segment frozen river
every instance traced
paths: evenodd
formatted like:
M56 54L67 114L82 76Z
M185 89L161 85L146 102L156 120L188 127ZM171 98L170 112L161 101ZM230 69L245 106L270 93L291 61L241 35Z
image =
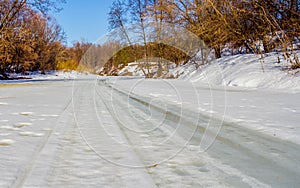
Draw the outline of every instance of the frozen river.
M160 80L97 78L99 79L76 80L38 81L19 84L0 85L0 187L300 187L300 116L299 93L290 93L282 91L235 88L209 87L204 84L193 84L189 82L177 80Z

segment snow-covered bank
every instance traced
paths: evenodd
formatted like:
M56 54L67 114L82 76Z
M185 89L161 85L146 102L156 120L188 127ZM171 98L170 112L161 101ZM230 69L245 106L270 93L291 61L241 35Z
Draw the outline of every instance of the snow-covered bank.
M208 64L201 66L197 69L196 68L195 63L190 62L186 64L176 67L175 64L170 64L168 68L170 72L160 77L177 78L190 81L195 83L200 82L211 85L217 85L239 87L272 89L295 92L300 92L300 70L290 70L286 67L290 65L284 60L282 55L280 56L275 53L265 54L263 60L259 55L251 54L242 54L231 56L226 56L212 61ZM130 63L126 66L118 71L118 75L137 76L143 76L143 73L137 63ZM158 68L157 63L150 67L150 72L156 73ZM280 59L280 65L278 62L278 56ZM297 55L300 56L300 51Z
M180 75L179 77L183 79L188 80L195 83L199 82L203 82L212 85L218 85L238 87L255 88L261 88L278 89L284 91L293 91L300 92L300 70L293 70L283 69L284 65L278 63L278 58L277 54L273 53L268 55L262 59L256 55L252 54L247 54L223 57L219 59L213 61L209 64L203 66L196 70L192 65L187 65L176 69L171 72L176 75ZM281 61L283 63L285 62L282 58ZM297 54L300 56L300 53Z
M56 79L71 78L75 78L78 73L75 71L47 71L47 72L42 74L41 71L37 71L33 72L28 72L25 74L20 74L12 73L8 74L8 76L11 80L15 79L16 81L18 78L29 79L36 79L40 80L45 79ZM3 81L2 79L1 81Z
M27 72L29 73L25 75L19 74L11 74L8 76L12 79L8 80L0 80L0 84L3 83L18 83L36 81L44 81L65 80L84 79L95 79L96 77L97 76L86 72L84 73L83 73L76 71L49 71L44 74L42 74L39 72Z

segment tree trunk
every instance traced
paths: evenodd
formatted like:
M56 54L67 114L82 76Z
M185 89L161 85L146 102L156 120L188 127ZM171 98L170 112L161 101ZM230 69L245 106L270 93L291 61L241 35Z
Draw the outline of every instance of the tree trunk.
M268 43L270 42L268 42L266 37L264 37L262 41L263 43L264 53L269 53L270 51L270 47Z
M5 80L8 79L8 76L5 70L5 67L3 70L1 67L0 72L0 80L3 79Z
M217 59L221 58L221 47L219 45L215 45L217 46L214 46L215 54L215 58Z

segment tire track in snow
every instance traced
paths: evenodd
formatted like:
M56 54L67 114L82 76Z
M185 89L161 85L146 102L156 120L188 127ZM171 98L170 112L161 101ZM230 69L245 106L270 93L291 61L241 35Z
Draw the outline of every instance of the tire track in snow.
M73 99L78 99L73 102L74 106L74 116L81 138L92 151L101 159L105 162L103 165L109 178L113 177L119 179L114 182L107 182L110 186L118 183L126 187L156 187L145 168L127 168L122 165L128 162L132 162L140 165L141 163L135 152L131 149L122 147L122 145L131 145L115 120L109 109L105 103L102 95L98 100L98 104L105 113L102 120L99 120L93 107L95 105L93 96L92 96L94 88L94 82L83 82L81 83L77 83L79 88L78 96L74 96ZM105 131L105 126L109 127L110 131L109 133ZM118 140L118 142L114 142L114 138ZM113 161L109 159L115 159ZM107 167L110 167L108 171ZM105 183L107 180L103 180Z
M158 172L149 167L149 172L153 177L157 184L165 186L176 186L183 182L178 182L179 178L190 179L180 186L207 186L206 182L215 178L214 183L209 183L208 185L227 187L237 186L235 187L245 186L246 184L257 187L269 187L254 178L253 178L227 165L219 165L223 163L211 158L204 153L202 153L203 156L199 157L197 152L199 148L195 150L195 146L191 145L184 145L189 138L190 134L196 126L184 117L179 117L170 111L166 112L162 108L155 106L155 109L160 113L167 113L166 121L163 122L168 126L159 127L159 129L167 134L174 129L173 125L181 118L186 119L181 122L184 125L190 124L186 128L190 128L189 130L181 129L174 134L176 134L171 141L169 145L162 146L154 152L144 152L138 149L136 152L141 160L146 163L149 159L147 156L161 160L160 157L164 155L171 148L177 148L179 143L184 144L179 146L180 147L184 146L185 148L172 157L162 163L153 166L160 169ZM147 107L155 105L145 100L138 99L133 96L129 96L129 100L131 100L135 103L131 108L137 108L141 111L147 111ZM146 138L140 139L131 134L129 130L123 127L122 131L132 143L138 143L143 142L143 140L148 140L150 144L154 140ZM129 93L120 91L116 88L109 88L114 90L121 96L126 96L122 98L115 97L115 103L119 105L115 108L124 108L125 104L121 105L123 100L123 104L128 94ZM205 168L199 167L199 163L206 163L209 167L210 170L206 170ZM199 176L204 176L203 180L199 181ZM196 138L201 139L201 135L198 134ZM188 151L191 147L195 151ZM161 174L160 171L166 172L166 174ZM104 90L102 87L98 93ZM218 184L218 182L223 182L224 184ZM109 96L104 97L109 99ZM230 182L226 179L232 180ZM101 86L104 83L100 83ZM167 158L170 156L164 156ZM214 165L218 163L218 166ZM206 175L202 174L206 172ZM217 178L216 176L222 176ZM225 172L226 175L222 174ZM181 162L185 160L188 161ZM195 161L191 163L190 161Z
M72 100L69 100L65 106L60 114L60 115L55 121L56 127L55 125L54 129L49 130L47 134L42 138L44 138L35 151L31 156L29 161L21 170L17 176L15 180L10 187L17 187L15 188L23 187L27 179L30 175L30 174L33 169L40 154L47 145L51 137L56 130L60 120L65 118L65 114L67 111L67 110L71 105Z
M214 143L206 152L216 159L219 159L223 162L240 171L249 177L252 177L273 187L299 186L300 182L299 178L300 174L300 164L298 159L300 158L300 146L296 144L278 139L240 126L238 124L224 121L222 131L218 134ZM197 118L198 114L187 109L184 110L185 114L180 114L176 105L169 104L173 106L172 110L166 111L157 104L152 104L150 98L131 94L129 98L145 106L151 106L159 112L166 113L170 116L169 120L183 118L185 126L195 126L189 119L192 117ZM215 135L214 129L206 130L206 127L202 127L201 124L197 124L199 133L195 139L200 142L204 132L206 132L208 137ZM201 121L209 121L210 119L214 122L220 122L222 121L200 113L200 117ZM116 88L112 88L121 95L127 96L129 91L123 91ZM108 87L111 87L108 82Z

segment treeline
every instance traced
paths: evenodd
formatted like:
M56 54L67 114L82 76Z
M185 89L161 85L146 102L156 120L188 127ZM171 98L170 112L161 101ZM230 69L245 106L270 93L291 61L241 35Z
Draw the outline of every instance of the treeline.
M52 70L56 68L56 62L64 47L62 43L64 36L61 28L49 14L50 11L55 11L59 10L59 2L50 0L1 0L0 3L0 77L7 78L9 73L13 72L16 73L22 73L29 71L41 70L43 72L47 70Z
M151 72L150 63L154 63L152 59L148 58L148 64L142 61L147 61L144 50L145 46L141 45L134 45L123 48L120 48L123 46L119 46L120 50L119 50L111 57L108 60L104 65L103 69L101 70L100 74L105 75L118 76L118 70L125 67L131 62L140 62L140 69L142 70L143 74L151 78L155 73ZM185 53L178 49L161 43L153 43L149 42L146 47L147 49L147 55L150 57L160 57L155 59L159 65L157 71L160 72L162 71L163 64L169 63L169 61L174 63L178 66L180 63L188 61L190 57Z
M116 34L112 32L112 39L102 45L93 45L85 41L77 42L71 47L65 47L64 42L65 36L62 29L50 15L51 11L60 11L60 5L66 0L0 0L0 78L6 79L9 73L24 73L39 70L43 72L56 69L99 71L104 67L108 72L131 61L137 61L144 58L145 63L140 63L140 67L146 77L152 76L149 58L153 56L168 60L176 63L189 60L194 61L197 66L208 62L207 58L209 53L205 51L206 47L214 52L216 58L220 58L224 49L246 53L262 54L274 51L281 52L291 68L300 68L300 61L294 50L299 50L300 36L300 0L114 0L109 13L109 24L111 30L116 30ZM198 51L194 49L193 40L186 40L185 36L177 34L184 31L178 28L184 28L192 33L206 45L201 44ZM173 45L178 41L183 43L178 46L185 46L193 50L182 50L192 52L185 54ZM169 44L162 42L162 35L170 37ZM202 54L201 60L193 60L197 52ZM156 23L154 27L149 27L149 23ZM165 24L169 23L170 27L164 28ZM134 25L129 28L125 25ZM162 66L159 60L158 67ZM117 35L121 35L120 39Z
M65 46L65 35L61 27L51 15L55 11L60 11L62 3L65 3L65 0L0 0L0 79L9 79L10 73L20 73L25 74L31 71L40 71L42 74L49 70L72 70L95 71L97 66L99 70L104 61L107 62L112 56L113 52L120 48L117 44L111 43L100 45L94 45L83 40L79 42L75 42L71 47Z
M244 53L251 53L262 54L277 51L283 52L285 58L290 64L292 68L299 68L300 64L299 59L294 51L299 49L300 35L300 0L115 0L111 8L109 15L109 21L111 29L120 28L126 33L126 24L139 24L140 33L145 34L145 25L150 22L155 22L159 24L169 23L174 25L174 27L183 27L197 35L215 54L215 58L220 58L222 55L222 50L226 48L234 51L239 50ZM145 55L148 55L146 41L144 39L144 47ZM125 35L126 40L130 43L129 37Z

